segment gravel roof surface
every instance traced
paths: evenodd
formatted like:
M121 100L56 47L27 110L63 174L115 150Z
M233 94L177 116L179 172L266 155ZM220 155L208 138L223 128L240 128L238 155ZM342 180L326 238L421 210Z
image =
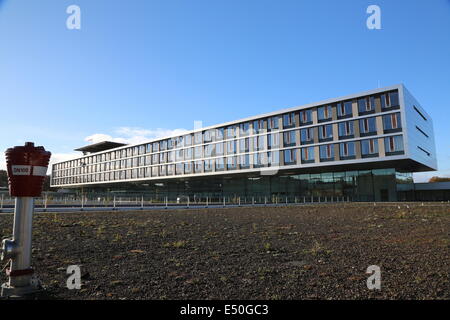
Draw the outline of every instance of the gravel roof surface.
M311 205L286 207L173 210L125 212L41 213L35 215L33 228L33 266L46 289L44 293L36 295L34 299L368 299L450 299L450 204L353 204ZM83 285L80 290L69 290L66 286L68 265L80 265ZM371 264L381 267L381 290L368 290L366 283L368 276L365 271ZM12 232L13 215L0 215L0 236L9 237ZM3 283L7 278L3 271L0 278Z

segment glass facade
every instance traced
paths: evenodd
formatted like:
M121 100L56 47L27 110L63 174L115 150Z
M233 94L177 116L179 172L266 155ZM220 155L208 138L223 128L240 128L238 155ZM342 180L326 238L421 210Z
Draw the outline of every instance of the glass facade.
M397 201L396 176L396 169L378 169L374 170L331 172L308 174L265 176L241 176L237 177L229 176L217 176L205 178L195 178L187 180L180 180L174 179L156 183L123 183L114 187L115 191L139 192L144 193L149 197L162 200L166 197L173 200L181 196L189 196L197 199L209 197L209 199L220 199L224 197L255 197L261 202L262 198L266 197L269 203L275 197L287 198L294 203L295 197L299 203L305 200L310 201L312 196L314 201L334 200L367 201ZM85 192L93 191L97 192L108 191L103 185L97 187L85 188ZM220 162L221 166L233 165L232 162Z

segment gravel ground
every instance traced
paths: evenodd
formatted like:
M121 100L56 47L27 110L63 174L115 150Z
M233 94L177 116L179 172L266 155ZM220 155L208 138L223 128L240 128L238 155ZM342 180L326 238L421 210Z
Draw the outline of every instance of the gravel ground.
M35 215L33 235L33 266L47 290L33 298L38 299L368 299L450 299L450 204L377 204L346 204L265 208L242 208L124 212L44 213ZM68 265L79 265L82 273L82 289L69 290L66 286ZM368 290L366 268L374 264L381 268L381 290ZM0 237L10 237L13 215L0 215ZM4 282L6 277L3 271L0 280Z

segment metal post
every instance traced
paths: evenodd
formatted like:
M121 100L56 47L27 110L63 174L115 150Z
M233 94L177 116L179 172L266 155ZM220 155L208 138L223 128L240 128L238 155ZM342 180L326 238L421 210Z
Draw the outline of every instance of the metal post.
M190 198L188 195L187 202L187 207L189 207L190 202Z
M254 202L254 195L252 198L252 205L256 204Z
M145 208L144 207L144 198L142 195L141 200L141 209Z
M46 212L47 209L48 197L46 193L44 200L44 208Z
M32 231L32 222L34 207L34 197L17 197L15 203L13 234L12 240L7 239L3 241L2 256L11 259L9 271L9 282L2 285L2 296L21 295L35 291L39 286L38 282L32 282L33 271L31 268Z
M114 196L113 199L113 208L115 211L116 207L116 196Z
M81 210L85 209L84 208L84 197L82 194L81 199Z
M1 199L0 206L0 210L4 209L3 208L4 198L4 194L2 194Z
M165 207L167 210L168 206L168 198L166 195L165 200Z
M286 204L288 204L288 197L286 197Z
M239 196L238 201L238 205L240 208L241 204L241 200Z
M225 208L226 204L226 199L227 198L223 197L223 205Z
M208 200L209 200L207 196L206 198L206 207L208 207Z
M264 205L267 205L267 198L265 195L264 200Z

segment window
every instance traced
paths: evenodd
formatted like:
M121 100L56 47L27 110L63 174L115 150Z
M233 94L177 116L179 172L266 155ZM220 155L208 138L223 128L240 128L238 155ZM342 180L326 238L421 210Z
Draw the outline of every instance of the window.
M193 149L195 148L188 148L186 149L185 150L185 160L191 160L193 157Z
M173 164L169 164L167 167L167 175L174 175L175 171L175 165Z
M255 136L257 137L253 137L253 148L255 151L260 150L264 150L264 142L265 136Z
M304 125L307 124L311 124L312 122L312 110L310 109L306 110L304 110L300 111L299 115L300 119L300 124Z
M313 128L309 128L305 129L301 129L300 131L301 141L302 144L312 143L313 141Z
M375 110L375 100L374 96L370 96L372 97L367 97L358 99L358 110L359 114L363 114L368 113Z
M229 126L228 128L227 126L226 132L226 136L228 139L233 138L237 137L236 136L236 127L234 126Z
M423 152L429 157L431 156L431 153L422 148L423 147L417 146L418 149Z
M160 176L165 176L167 171L166 170L167 167L164 165L162 166L160 166L160 170L159 170L160 172Z
M334 145L330 144L328 145L321 145L319 148L320 161L329 161L334 159Z
M151 153L152 151L152 146L150 143L146 145L146 153ZM118 157L117 153L116 156Z
M184 143L184 137L180 136L181 137L177 137L176 140L176 147L179 148L180 148L184 146L183 141Z
M240 155L239 158L239 163L241 168L249 168L250 166L250 156L247 154L243 155Z
M239 145L240 151L241 153L245 152L249 152L249 138L247 138L239 140Z
M192 135L188 135L184 136L184 146L188 146L192 145Z
M253 128L254 134L258 134L259 133L264 132L265 120L255 120L253 123Z
M152 166L152 177L158 177L159 175L158 166L154 166L153 168Z
M319 140L324 141L332 140L333 138L332 125L321 125L323 126L319 126Z
M367 157L371 156L378 155L378 139L369 139L367 140L362 140L361 143L361 153L362 157Z
M353 142L348 142L344 143L340 143L339 148L340 146L340 156L342 159L349 158L355 158L355 143Z
M218 128L217 130L216 128L215 135L215 140L223 140L224 138L224 128Z
M199 159L203 157L202 152L203 147L201 146L196 146L194 149L194 155L195 159Z
M403 153L404 149L403 143L403 139L401 135L397 136L392 136L384 138L385 149L387 155L394 153Z
M338 103L337 105L338 117L351 117L352 115L352 102L350 101L346 101L348 102Z
M241 123L239 127L240 128L239 132L240 136L244 136L249 134L249 130L250 124L247 122L243 123Z
M287 149L289 150L284 150L284 163L287 164L292 164L296 163L296 149Z
M159 150L159 144L158 142L154 142L152 146L153 148L153 152L158 152Z
M302 163L309 163L314 162L314 147L306 147L301 149L301 157Z
M399 100L398 93L396 90L395 92L391 92L387 93L381 95L381 105L382 109L386 109L398 107L399 105Z
M195 173L199 173L203 172L203 161L195 161L195 165L194 167Z
M185 163L184 164L184 171L185 169L184 173L186 174L190 174L192 173L193 165L192 167L192 162L187 162Z
M231 140L233 141L227 141L227 154L235 154L236 152L236 140Z
M176 151L176 161L180 161L184 160L184 149L180 149Z
M361 119L359 120L360 132L362 135L366 134L364 135L372 134L377 132L376 127L376 122L375 117L370 117L372 118L367 118Z
M421 129L417 126L415 126L418 131L422 133L425 137L429 138L429 136Z
M317 111L318 117L319 122L322 121L332 120L332 107L329 105L327 106L318 107Z
M395 114L384 115L383 118L383 127L385 131L391 132L396 131L399 129L401 129L401 124L400 113L393 113Z
M285 128L289 128L295 126L295 113L288 113L283 115L283 127Z
M204 142L211 142L213 138L214 132L213 130L206 130L204 133Z
M158 164L159 162L159 154L153 154L152 157L152 164Z
M177 163L175 168L176 170L176 175L180 175L184 174L184 164L182 163Z
M414 110L421 116L423 120L427 121L427 118L421 113L423 112L420 112L416 106L413 106Z
M213 170L213 160L211 159L209 159L204 161L204 168L205 172L209 172Z
M201 144L203 143L203 139L202 132L196 132L194 135L194 144Z
M270 151L268 152L267 153L267 163L269 167L272 167L279 166L280 163L279 158L279 151Z
M278 148L279 146L279 133L271 133L273 134L268 134L268 148Z
M173 151L171 151L167 153L167 162L174 162L175 158L175 152Z
M237 168L237 157L235 156L231 156L233 157L228 157L226 158L227 162L227 170L233 170Z
M176 139L172 138L168 140L168 149L173 149L173 148L175 144L175 140Z
M214 144L215 148L215 154L216 156L223 155L224 152L223 143L218 143Z
M354 125L353 121L347 121L345 122L340 122L338 125L339 138L340 137L350 137L354 135Z
M215 156L214 147L213 143L208 145L204 146L204 157L208 157Z
M217 158L215 162L216 168L217 171L224 170L224 158Z
M254 154L253 155L253 159L255 168L256 167L261 167L265 165L266 164L265 160L264 155L263 153L256 153Z
M167 140L163 140L165 141L161 141L160 144L160 150L162 151L167 149Z
M292 130L292 131L285 132L283 133L284 137L284 146L292 146L296 144L296 131Z
M279 116L273 116L268 119L268 129L270 130L274 130L279 128L278 121L279 123Z
M167 153L165 152L161 153L160 154L160 163L165 163L167 158Z

